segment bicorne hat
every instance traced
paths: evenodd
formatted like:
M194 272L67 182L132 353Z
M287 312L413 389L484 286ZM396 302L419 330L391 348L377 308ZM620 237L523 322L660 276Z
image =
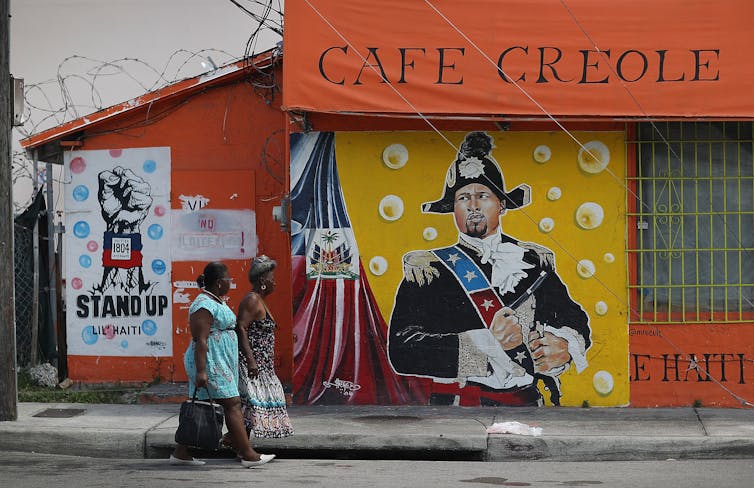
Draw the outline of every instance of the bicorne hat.
M505 205L507 209L517 209L528 205L531 200L531 188L525 184L521 184L509 192L505 188L504 178L501 170L494 158L490 154L493 147L492 137L484 132L472 132L467 134L460 148L456 160L452 162L446 174L444 194L439 200L422 204L422 213L450 213L454 212L455 194L457 190L469 184L476 183L482 184L489 188Z

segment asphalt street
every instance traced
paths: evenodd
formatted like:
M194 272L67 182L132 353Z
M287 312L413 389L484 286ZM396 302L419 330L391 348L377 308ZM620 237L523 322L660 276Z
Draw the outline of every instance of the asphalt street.
M0 477L3 486L17 488L84 487L91 488L140 488L149 487L182 488L197 486L301 488L319 486L351 488L384 487L392 488L525 486L542 488L567 487L653 488L658 487L709 488L751 488L754 460L656 461L624 462L545 462L538 461L494 463L438 461L380 461L312 459L302 460L290 459L276 460L260 468L246 469L233 459L209 459L206 466L195 468L170 466L166 459L108 459L0 451Z

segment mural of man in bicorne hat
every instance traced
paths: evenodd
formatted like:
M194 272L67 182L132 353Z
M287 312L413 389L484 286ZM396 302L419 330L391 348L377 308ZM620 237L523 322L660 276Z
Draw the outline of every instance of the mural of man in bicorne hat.
M499 218L508 211L525 207L532 199L529 185L520 185L510 191L506 190L503 174L491 153L493 146L492 138L484 132L473 132L466 135L458 154L446 174L444 192L439 200L421 205L424 213L453 213L459 233L458 244L444 248L408 252L403 259L404 277L398 288L389 328L389 358L392 366L399 374L432 378L433 382L430 404L467 406L490 405L544 405L538 386L541 381L554 405L560 404L559 375L572 366L580 373L587 367L586 352L591 344L588 316L572 298L556 272L552 251L539 245L521 242L502 232Z

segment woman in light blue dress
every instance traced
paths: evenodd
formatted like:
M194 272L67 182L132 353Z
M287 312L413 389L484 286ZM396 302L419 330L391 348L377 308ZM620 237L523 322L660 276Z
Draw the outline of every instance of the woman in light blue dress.
M224 263L214 262L205 266L204 273L196 279L201 292L189 307L189 319L192 339L184 356L184 364L189 380L189 397L206 400L209 396L223 407L229 440L241 459L242 466L250 467L259 466L272 460L276 456L260 454L253 449L246 434L241 408L238 386L238 343L235 329L236 323L235 315L222 298L229 291L231 279ZM192 457L187 446L177 444L174 452L170 458L170 464L197 466L206 464Z

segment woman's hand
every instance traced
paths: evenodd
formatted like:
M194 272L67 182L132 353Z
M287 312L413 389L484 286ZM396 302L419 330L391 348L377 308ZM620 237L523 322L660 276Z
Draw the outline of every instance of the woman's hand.
M247 364L248 376L253 379L258 377L259 372L259 368L256 362L253 358L249 357L247 360Z
M208 386L208 376L206 372L206 371L202 372L197 372L196 377L196 381L195 385L197 389L200 388L207 388Z

